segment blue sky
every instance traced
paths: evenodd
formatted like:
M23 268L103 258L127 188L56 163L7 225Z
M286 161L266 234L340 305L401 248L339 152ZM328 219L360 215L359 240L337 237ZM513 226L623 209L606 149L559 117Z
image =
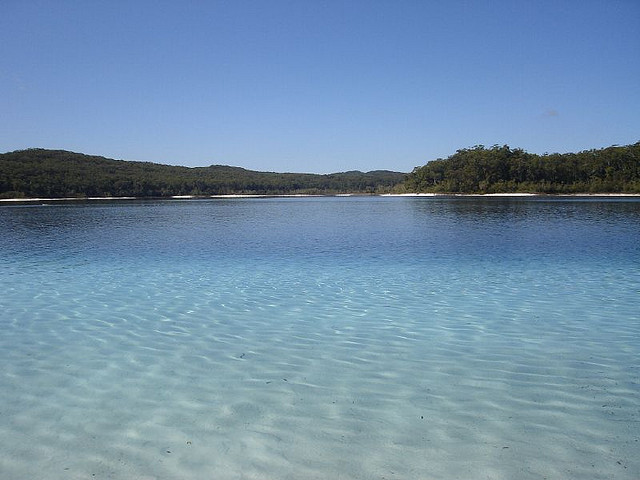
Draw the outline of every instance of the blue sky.
M408 172L414 167L474 145L508 144L534 153L578 151L640 141L640 0L361 1L357 0L173 1L0 0L0 152L32 147L63 149L113 158L192 166L227 164L258 170L326 173L339 171L387 169Z

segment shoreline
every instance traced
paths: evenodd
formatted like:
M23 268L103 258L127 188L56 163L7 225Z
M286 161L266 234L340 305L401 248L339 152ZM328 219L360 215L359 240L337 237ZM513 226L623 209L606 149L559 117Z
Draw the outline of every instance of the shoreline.
M327 197L356 197L360 196L385 197L477 197L481 198L512 197L543 197L554 198L558 197L595 198L635 198L640 197L639 193L586 193L564 194L526 193L502 193L480 194L452 193L406 193L396 194L392 193L380 194L352 193L340 193L336 194L236 194L199 196L195 195L179 195L167 197L133 197L129 196L121 197L69 197L47 198L43 197L25 198L8 198L0 199L0 203L17 203L24 202L28 203L43 202L103 201L134 200L182 200L207 199L288 198Z

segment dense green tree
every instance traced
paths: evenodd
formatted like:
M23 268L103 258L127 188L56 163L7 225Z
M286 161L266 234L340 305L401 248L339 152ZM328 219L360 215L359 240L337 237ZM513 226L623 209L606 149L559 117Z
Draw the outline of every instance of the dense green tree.
M526 192L537 193L640 193L640 142L626 146L614 146L597 150L590 150L577 153L534 155L519 149L512 149L508 146L495 146L488 148L481 145L468 149L462 149L446 159L438 159L416 168L410 173L405 184L406 190L416 192L471 193Z
M121 161L58 150L29 149L0 154L0 198L42 197L51 198L74 197L109 197L124 196L147 197L166 197L176 195L261 194L295 194L299 193L318 194L388 192L405 180L407 174L387 171L337 173L329 175L286 173L258 172L236 167L218 165L192 168L163 165L144 162Z
M416 168L409 174L387 171L358 172L352 171L324 175L289 173L258 172L236 167L218 165L190 168L142 162L121 161L58 150L30 149L0 154L0 198L44 197L48 198L133 196L138 197L166 197L177 195L262 194L310 194L416 192L457 193L488 193L511 192L554 193L640 193L640 142L629 146L616 146L576 153L535 155L504 145L487 148L481 145L460 150L446 159L438 159Z

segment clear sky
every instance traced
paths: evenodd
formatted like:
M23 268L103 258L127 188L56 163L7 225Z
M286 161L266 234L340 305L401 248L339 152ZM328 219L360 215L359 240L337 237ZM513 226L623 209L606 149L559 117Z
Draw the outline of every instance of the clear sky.
M640 141L640 0L414 0L263 0L259 1L43 0L0 0L0 152L32 147L63 149L113 158L192 166L227 164L263 171L324 172L385 169L409 172L414 167L474 145L508 144L534 153L578 151Z

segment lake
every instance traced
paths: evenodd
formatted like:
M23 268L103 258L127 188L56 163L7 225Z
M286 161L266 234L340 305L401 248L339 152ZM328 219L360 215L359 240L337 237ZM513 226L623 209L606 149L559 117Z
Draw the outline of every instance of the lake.
M306 197L288 198L62 202L0 205L0 477L4 479L393 479L634 479L640 478L640 228L640 198L525 197L521 198L451 197Z

